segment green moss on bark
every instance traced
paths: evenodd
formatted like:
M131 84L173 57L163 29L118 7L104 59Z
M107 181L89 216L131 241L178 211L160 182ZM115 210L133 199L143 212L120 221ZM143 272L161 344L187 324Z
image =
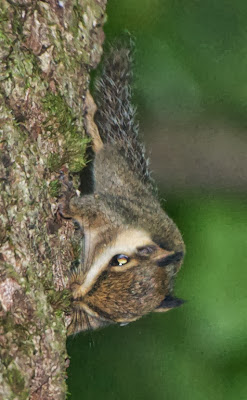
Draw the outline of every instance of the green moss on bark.
M51 181L49 185L49 193L51 197L55 197L57 198L59 196L61 188L61 184L59 180L58 179L54 179L56 180Z
M25 400L28 398L29 394L29 390L26 389L25 385L25 381L20 371L13 365L10 366L8 370L5 377L7 380L13 392L13 398L8 400L16 399L15 398L17 395L19 400Z
M76 124L76 116L60 94L47 93L43 100L44 109L48 113L48 117L44 125L50 133L52 138L56 141L57 132L62 134L64 142L62 146L63 150L62 154L54 153L49 155L47 163L50 170L58 172L59 169L65 164L67 164L71 172L79 172L85 165L85 153L86 147L89 142L89 138L83 137Z

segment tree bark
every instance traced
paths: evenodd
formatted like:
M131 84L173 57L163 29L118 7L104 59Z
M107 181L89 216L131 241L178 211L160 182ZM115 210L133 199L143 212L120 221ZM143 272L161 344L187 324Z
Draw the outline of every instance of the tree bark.
M64 311L69 307L70 295L66 288L70 266L79 257L80 235L75 233L73 223L59 219L57 212L57 198L59 190L59 170L66 169L72 172L79 172L85 164L85 150L88 140L84 135L83 107L91 69L96 67L100 59L104 36L102 27L105 16L105 0L0 0L0 180L1 184L0 207L0 361L0 398L6 400L23 399L64 399L66 395L66 385L65 381L67 361L66 344L66 319Z

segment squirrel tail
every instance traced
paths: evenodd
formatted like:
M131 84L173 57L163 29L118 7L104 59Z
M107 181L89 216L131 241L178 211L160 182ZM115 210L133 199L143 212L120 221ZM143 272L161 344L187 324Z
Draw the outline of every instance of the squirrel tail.
M126 34L114 42L106 52L103 62L101 76L96 81L95 86L96 90L95 97L98 109L95 118L103 142L115 144L119 148L135 171L144 182L149 183L152 187L152 181L149 170L149 161L147 157L144 145L138 140L139 132L139 124L136 118L136 109L132 103L132 90L131 85L133 74L133 70L132 66L133 62L134 41L130 34Z

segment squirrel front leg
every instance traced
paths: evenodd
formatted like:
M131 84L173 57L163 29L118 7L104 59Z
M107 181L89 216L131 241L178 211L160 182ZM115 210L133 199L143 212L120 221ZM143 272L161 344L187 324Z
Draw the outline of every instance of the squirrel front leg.
M89 226L95 228L104 224L105 220L104 206L99 198L97 194L91 194L89 195L85 195L82 197L74 197L70 200L69 207L71 211L72 218L79 222L83 226Z
M104 205L98 194L91 194L82 196L78 196L73 186L72 182L67 179L68 178L63 177L62 182L63 189L59 204L59 211L63 218L72 218L79 222L83 227L89 226L94 227L101 226L105 219Z

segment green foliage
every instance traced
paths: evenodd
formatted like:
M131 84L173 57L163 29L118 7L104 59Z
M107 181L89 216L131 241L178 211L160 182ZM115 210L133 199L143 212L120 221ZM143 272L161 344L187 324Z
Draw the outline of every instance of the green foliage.
M138 100L144 110L139 110L145 119L146 111L158 117L165 114L169 117L181 120L209 114L218 117L223 116L227 119L231 118L238 123L246 124L246 114L247 94L246 77L247 61L246 48L247 34L246 25L247 5L246 1L242 0L235 2L216 1L212 0L203 1L145 0L126 1L110 0L107 7L108 21L105 27L106 35L108 41L118 35L126 28L137 37L136 72L136 85Z

